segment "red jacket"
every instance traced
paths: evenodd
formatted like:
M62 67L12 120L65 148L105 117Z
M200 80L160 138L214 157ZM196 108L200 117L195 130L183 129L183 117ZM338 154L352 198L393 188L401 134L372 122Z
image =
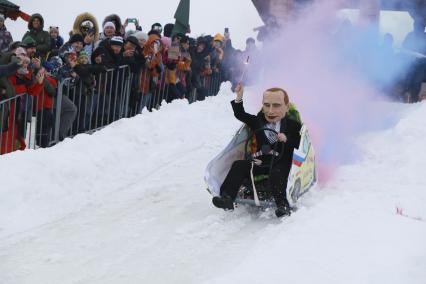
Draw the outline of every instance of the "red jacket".
M47 109L51 109L53 106L53 97L47 93L44 82L39 84L36 80L31 83L33 75L32 70L28 74L21 76L17 74L10 76L9 79L15 88L17 94L26 93L32 96L38 98L34 104L34 110L40 111L44 108ZM45 80L49 81L53 88L57 89L57 83L55 79L47 75L46 74ZM20 78L28 82L27 84L19 83L18 80Z
M15 88L16 94L26 93L30 95L35 97L39 96L42 93L44 85L42 82L41 84L36 81L35 82L31 82L33 77L33 75L32 71L29 71L29 73L25 75L19 75L16 73L8 78L10 81ZM22 83L21 83L17 80L21 79ZM23 83L23 81L26 81L26 84Z

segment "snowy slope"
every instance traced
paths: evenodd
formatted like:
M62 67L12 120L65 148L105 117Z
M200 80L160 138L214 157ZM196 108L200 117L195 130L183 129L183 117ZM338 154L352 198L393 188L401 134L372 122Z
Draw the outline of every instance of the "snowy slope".
M426 184L423 172L426 167L426 152L424 148L426 105L404 106L399 123L391 129L365 134L357 139L363 154L357 163L340 167L333 180L306 195L297 213L285 220L277 220L272 213L239 207L233 214L213 208L203 181L204 168L208 161L224 147L239 124L233 117L229 102L233 97L227 85L219 96L189 106L183 101L164 106L160 112L146 113L135 118L122 120L93 135L82 135L64 142L50 149L15 153L0 158L1 197L0 204L0 283L265 283L269 282L314 283L426 283ZM396 206L403 208L408 217L395 214ZM423 221L415 220L410 217L421 216Z

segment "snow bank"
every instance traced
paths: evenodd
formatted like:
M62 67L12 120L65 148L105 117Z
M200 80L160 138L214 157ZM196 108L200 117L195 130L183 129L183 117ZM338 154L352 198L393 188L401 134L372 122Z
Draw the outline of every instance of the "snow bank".
M314 189L303 198L299 210L288 219L278 221L271 211L259 212L252 208L239 207L233 212L224 212L213 207L203 181L204 169L209 160L228 143L239 123L233 116L229 102L233 97L227 84L218 96L189 106L183 100L163 106L160 112L146 113L131 119L124 119L92 135L80 135L49 149L14 153L0 158L1 197L0 206L0 283L262 283L269 282L316 283L423 283L426 278L426 184L423 173L426 166L425 136L426 104L406 105L383 104L380 109L391 112L398 108L393 123L357 137L356 144L360 148L359 155L352 163L339 167L334 179L325 185ZM396 207L402 208L404 216L396 214Z

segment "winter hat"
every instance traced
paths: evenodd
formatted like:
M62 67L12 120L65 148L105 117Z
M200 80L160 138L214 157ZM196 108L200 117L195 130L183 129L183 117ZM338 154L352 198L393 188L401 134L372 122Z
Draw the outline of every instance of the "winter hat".
M151 26L151 30L154 31L156 31L160 33L161 35L162 29L162 25L159 23L155 23Z
M93 22L89 20L87 20L83 21L80 25L80 28L84 28L82 27L89 29L93 29L94 27L94 26Z
M144 39L146 42L148 39L148 35L146 33L141 31L138 31L133 34L131 35L133 36L139 40Z
M32 37L28 36L21 42L21 46L25 48L29 48L36 47L36 42Z
M218 33L214 36L213 40L216 41L218 41L223 42L224 40L224 36L223 36L219 33Z
M117 45L122 46L124 42L122 37L120 36L115 36L110 39L110 44L113 45Z
M16 41L12 42L9 46L9 51L14 50L21 46L23 44L19 41Z
M59 28L56 26L50 26L49 28L49 32L54 31L58 32L59 34Z
M53 57L49 59L49 63L52 65L54 70L53 71L60 68L63 64L63 63L62 59L58 56L53 56Z
M133 35L129 36L126 40L126 42L129 42L135 45L135 46L139 46L139 42L137 38L134 36Z
M106 27L113 27L115 31L116 28L113 22L109 21L107 23L106 21L103 27L104 31Z
M129 30L125 32L124 39L126 39L134 34L136 31L132 30Z
M84 51L80 51L78 58L79 59L83 58L87 58L88 60L89 56L87 52L83 50Z
M84 43L84 39L82 35L80 34L74 34L70 37L69 42L71 44L77 42L79 42Z

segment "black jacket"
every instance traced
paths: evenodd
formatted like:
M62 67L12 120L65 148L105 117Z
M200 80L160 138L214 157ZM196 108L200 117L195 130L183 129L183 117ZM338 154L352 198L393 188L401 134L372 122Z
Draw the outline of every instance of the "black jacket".
M102 64L108 69L113 69L118 67L122 65L124 65L123 58L123 54L121 51L119 54L115 54L112 49L111 46L110 39L105 39L99 43L99 45L93 52L91 56L91 61L94 65L95 63L95 58L101 55L102 59L101 65Z
M293 150L298 148L300 143L301 135L300 137L301 124L298 122L285 116L281 121L280 133L284 133L287 137L287 141L284 145L284 152L280 162L286 162L291 165L292 160L293 156ZM232 107L236 118L244 123L253 131L264 127L268 123L265 118L263 113L259 112L256 116L245 112L243 105L243 103L235 103L235 101L231 101ZM261 149L262 145L271 145L264 132L264 131L256 132L257 150L258 151ZM282 142L278 142L278 150L280 151L282 146ZM267 159L262 159L265 163Z

